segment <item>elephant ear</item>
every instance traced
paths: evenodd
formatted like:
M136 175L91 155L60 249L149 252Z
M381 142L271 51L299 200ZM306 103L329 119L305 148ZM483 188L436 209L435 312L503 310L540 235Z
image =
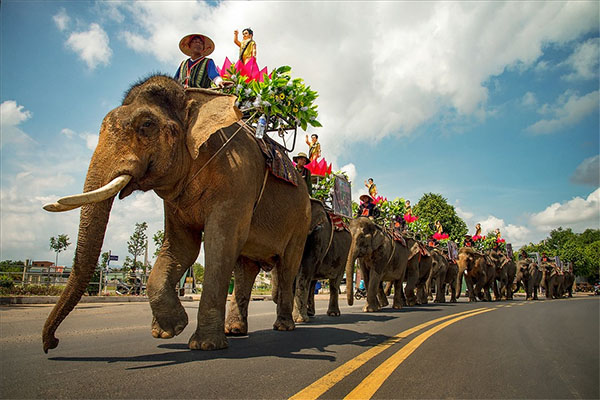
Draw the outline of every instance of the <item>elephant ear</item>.
M372 243L372 247L373 249L377 249L383 245L384 241L384 236L382 232L378 231L377 231L373 234Z
M205 89L192 88L186 90L186 96L187 100L186 113L187 133L186 144L189 152L193 159L197 159L199 152L199 147L207 141L212 134L222 128L227 127L240 120L242 115L240 111L235 105L236 97Z

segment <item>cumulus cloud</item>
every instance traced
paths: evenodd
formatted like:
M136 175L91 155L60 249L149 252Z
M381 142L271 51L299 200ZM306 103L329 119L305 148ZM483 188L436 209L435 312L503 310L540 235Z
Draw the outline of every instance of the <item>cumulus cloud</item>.
M482 232L485 236L489 232L499 228L502 236L508 243L512 243L515 246L520 246L529 242L531 233L530 229L525 226L512 224L506 224L504 220L490 214L488 217L480 221Z
M597 79L598 75L600 52L600 38L596 37L597 38L592 38L581 44L579 44L571 55L564 63L566 65L570 67L573 71L562 78L571 81L593 79Z
M541 120L528 127L527 130L535 134L547 134L555 132L577 123L590 114L598 110L599 104L599 91L597 90L589 93L581 97L569 90L559 97L555 105L544 104L539 110L539 114L547 115L551 118Z
M216 49L212 56L219 65L226 56L235 60L238 49L232 42L232 30L250 26L255 30L259 65L272 67L290 63L294 75L303 77L319 94L320 120L324 127L319 129L320 140L332 159L343 153L345 145L353 142L378 140L391 135L408 135L443 111L453 113L456 121L485 118L489 79L510 68L533 68L542 54L542 47L549 42L565 43L597 26L597 7L592 3L497 3L442 2L432 3L383 2L373 3L349 2L222 2L213 7L203 2L137 2L121 4L121 11L134 17L137 25L123 31L121 35L129 47L138 52L152 55L172 69L183 59L177 45L180 38L199 27L216 41ZM297 40L298 32L302 32L303 40Z
M564 203L555 203L549 206L544 210L531 216L530 223L539 230L550 230L561 226L566 228L570 227L576 230L582 230L588 228L598 229L600 225L600 188L598 188L586 198L576 197Z
M68 26L70 21L70 17L67 14L65 9L61 7L61 10L57 14L53 16L53 19L56 25L60 31L64 31L66 30Z
M534 93L530 92L527 92L523 97L521 101L521 104L526 107L535 107L537 104L537 99Z
M574 173L571 177L571 182L585 185L600 186L600 156L596 154L596 156L585 159L577 168Z
M84 133L79 136L86 142L86 147L90 150L94 151L96 147L99 139L99 135L98 134Z
M87 65L90 70L95 69L99 64L108 65L112 55L112 51L109 45L109 38L105 31L96 23L92 23L87 31L71 33L67 40L66 45L77 54Z
M67 137L68 138L73 138L76 133L72 130L67 128L65 128L61 130L61 134Z
M0 148L2 148L8 144L31 144L36 142L32 138L18 127L18 125L32 117L32 113L24 108L24 106L18 104L13 100L5 100L0 106L0 127L1 133Z

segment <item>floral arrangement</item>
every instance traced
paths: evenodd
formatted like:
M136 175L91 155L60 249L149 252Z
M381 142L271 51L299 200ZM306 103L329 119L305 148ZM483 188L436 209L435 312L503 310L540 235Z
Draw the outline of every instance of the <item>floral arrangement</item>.
M328 175L332 173L332 167L331 163L328 165L324 157L319 161L318 159L314 160L305 166L311 173L312 176L316 176L323 177Z
M419 217L411 214L405 213L404 216L403 215L405 221L410 224L418 220Z
M320 178L317 184L313 186L313 192L312 197L321 201L326 202L330 202L336 177L336 175L342 175L348 179L347 175L344 172L340 171L333 173L330 171L324 178Z
M433 238L439 241L449 239L449 235L446 233L442 233L436 232L433 236Z
M505 239L497 239L494 232L490 232L485 236L476 242L476 248L482 251L486 250L490 250L497 246L501 250L504 252L506 250L506 246Z
M223 89L224 93L232 94L237 96L236 105L243 111L257 110L255 120L262 114L266 115L272 129L293 129L299 126L305 131L309 125L316 127L323 126L317 121L318 113L315 101L318 96L317 92L305 85L302 79L298 78L293 79L290 75L291 67L287 66L280 66L267 75L267 68L259 69L254 58L245 64L239 62L233 65L227 58L220 71L223 80L231 84Z

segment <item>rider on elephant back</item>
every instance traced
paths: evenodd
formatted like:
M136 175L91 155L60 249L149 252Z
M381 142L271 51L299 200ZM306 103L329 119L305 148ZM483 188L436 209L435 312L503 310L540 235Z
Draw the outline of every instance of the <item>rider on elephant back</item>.
M186 88L210 88L212 83L218 86L223 86L223 81L218 72L212 59L207 58L214 50L215 46L213 41L207 36L200 34L190 34L181 39L179 45L180 50L190 58L183 61L175 74L174 78Z
M469 235L465 235L464 246L467 247L472 247L474 246L474 242L471 236Z
M379 216L379 209L375 205L372 198L368 195L361 195L360 198L361 202L362 202L358 209L358 216L362 216L371 218L371 219L375 218Z

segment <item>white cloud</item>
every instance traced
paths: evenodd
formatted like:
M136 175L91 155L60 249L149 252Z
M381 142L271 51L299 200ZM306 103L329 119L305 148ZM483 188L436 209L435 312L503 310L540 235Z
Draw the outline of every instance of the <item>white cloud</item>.
M61 130L61 134L65 135L68 138L73 138L76 133L72 130L67 128L65 128Z
M13 100L5 100L0 106L0 148L3 148L9 144L25 145L37 143L32 138L18 127L18 125L32 117L32 113L24 108L24 106L19 105Z
M596 154L596 156L585 159L577 168L574 173L571 177L571 182L588 185L591 185L595 187L600 186L600 156Z
M92 23L88 31L71 33L66 43L69 48L78 54L81 59L86 63L89 69L94 70L98 64L108 65L113 52L109 46L109 38L105 31L96 23Z
M527 92L523 97L521 101L521 104L526 107L535 107L537 104L537 99L534 93L530 92Z
M99 138L99 134L83 133L79 136L86 141L86 147L91 150L94 151L97 145Z
M576 197L564 203L555 203L549 206L543 211L532 215L530 219L530 223L539 230L544 230L548 231L561 226L566 228L570 227L576 230L582 230L587 228L600 229L600 188L598 188L585 199L580 197Z
M496 229L500 229L501 235L508 243L512 243L515 246L520 246L529 242L531 233L530 229L525 226L510 224L506 224L504 220L489 214L487 218L480 221L483 235L487 235L490 231L494 231Z
M539 110L539 114L550 115L550 119L544 119L537 122L527 128L528 131L537 134L546 134L555 132L579 122L584 118L593 112L598 110L599 104L599 91L597 90L580 97L571 91L567 91L558 99L556 104L552 105L544 104Z
M597 79L598 75L598 71L600 54L600 38L596 37L597 38L592 38L581 44L579 44L569 58L563 63L572 68L573 72L563 77L565 79L570 81L592 79Z
M56 25L60 31L64 31L66 30L68 26L70 21L70 17L67 14L65 9L63 8L62 7L58 14L54 15L53 19Z
M303 77L319 94L320 120L324 127L319 129L320 140L330 159L344 153L344 146L352 142L377 140L390 135L407 135L443 111L453 113L456 121L485 118L488 93L486 86L490 79L508 68L533 68L542 54L542 48L549 42L566 43L597 27L597 7L592 3L444 2L430 3L388 2L366 3L362 2L221 2L214 8L203 2L136 2L122 4L121 11L132 16L137 24L121 33L129 47L138 52L152 55L173 70L184 57L177 46L181 37L202 28L217 44L212 56L219 65L226 55L231 59L237 58L237 47L232 43L233 30L249 26L255 30L259 65L273 67L290 63L293 75ZM303 40L296 39L300 31ZM310 29L305 28L310 19Z

